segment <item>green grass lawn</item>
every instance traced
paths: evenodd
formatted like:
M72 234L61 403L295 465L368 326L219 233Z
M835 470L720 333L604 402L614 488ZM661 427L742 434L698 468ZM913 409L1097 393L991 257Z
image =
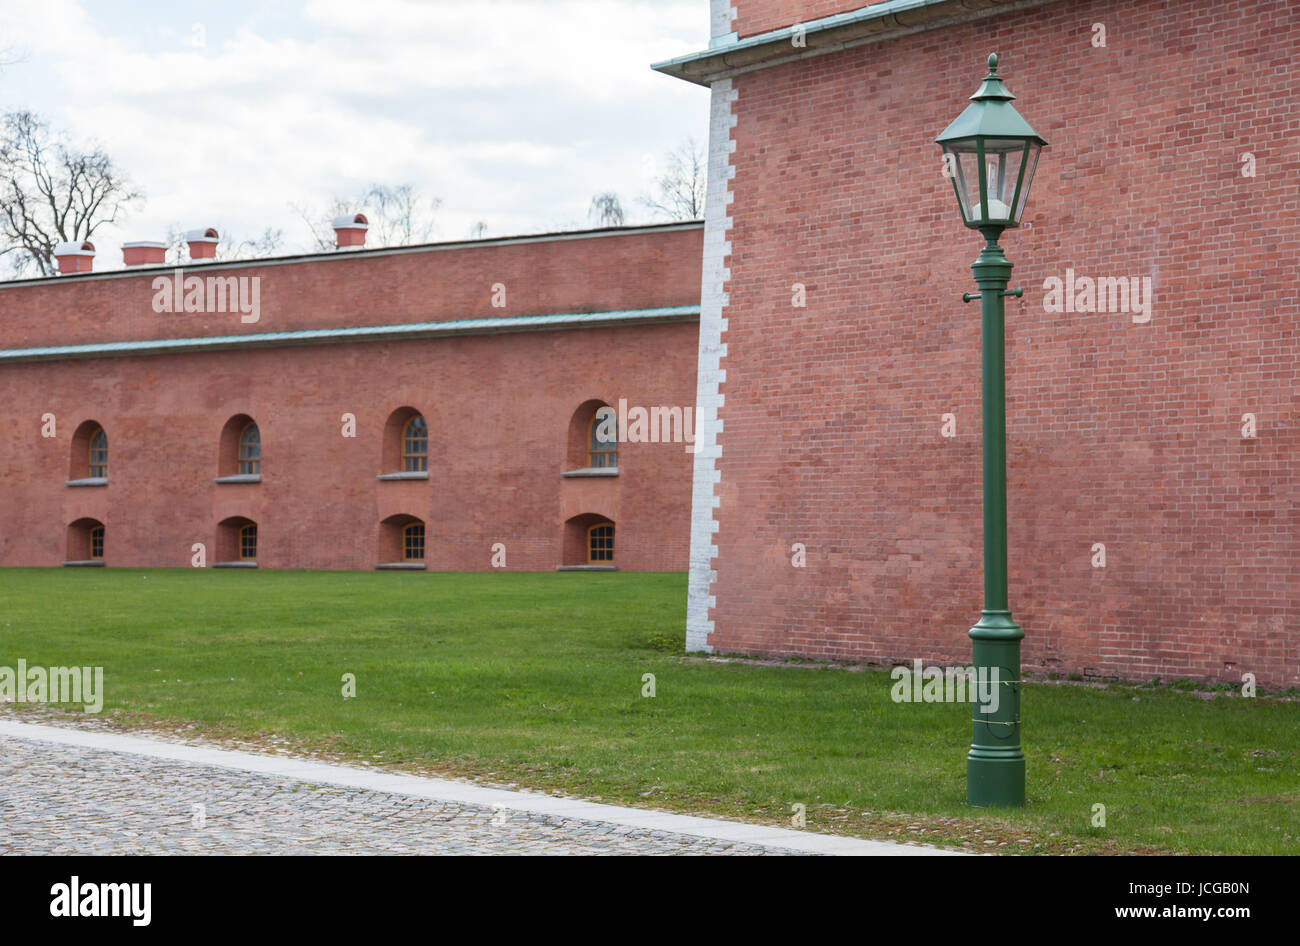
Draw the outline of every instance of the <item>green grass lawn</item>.
M788 824L793 805L805 805L808 829L859 835L963 843L985 850L1294 853L1300 850L1300 703L1276 698L1200 697L1174 687L1027 685L1023 701L1030 804L1023 811L978 812L963 803L969 705L892 703L888 673L705 661L680 654L686 581L682 574L580 573L484 574L173 570L5 569L0 571L0 664L104 666L105 712L125 725L196 723L211 736L286 737L302 749L411 770L473 777L619 802ZM343 674L356 674L357 698L341 697ZM1107 827L1091 827L1092 805L1106 805ZM641 696L646 673L656 675L656 697Z

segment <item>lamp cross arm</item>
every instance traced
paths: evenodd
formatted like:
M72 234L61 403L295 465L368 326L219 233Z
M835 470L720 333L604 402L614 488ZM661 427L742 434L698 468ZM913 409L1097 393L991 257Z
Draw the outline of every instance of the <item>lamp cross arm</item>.
M1020 298L1023 297L1023 288L1019 287L1011 290L1006 290L1001 293L1002 297L1012 296ZM963 294L962 301L966 303L982 298L982 293L979 292L973 293L968 292Z

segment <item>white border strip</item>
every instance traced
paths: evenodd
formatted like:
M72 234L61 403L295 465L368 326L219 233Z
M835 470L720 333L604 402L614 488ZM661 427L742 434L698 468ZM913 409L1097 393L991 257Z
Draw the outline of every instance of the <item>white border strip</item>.
M695 455L693 478L686 634L686 652L712 652L709 637L715 628L708 611L716 604L710 589L717 576L712 564L718 554L714 539L718 526L713 514L718 505L717 486L722 475L718 466L722 451L718 438L724 425L717 415L725 399L718 389L726 374L721 364L727 350L723 338L728 322L723 316L729 298L724 286L731 276L727 263L732 248L728 238L732 223L729 206L733 198L729 184L735 173L730 160L736 146L730 134L737 121L732 106L738 96L729 78L712 84L711 101L697 372Z
M695 306L676 306L650 309L469 319L315 329L301 329L270 333L149 339L0 350L0 364L78 358L93 358L195 352L356 341L381 341L461 335L487 334L603 326L619 324L644 325L698 319L699 309Z
M0 720L0 736L95 750L131 754L173 762L238 770L269 776L419 797L442 801L667 832L738 843L774 847L819 854L854 855L948 855L962 852L819 834L649 810L627 808L533 793L490 788L453 780L368 771L348 766L207 747L171 743L146 738Z
M653 70L704 86L753 71L920 33L1046 5L1059 0L981 0L985 6L972 8L972 0L893 0L771 30L741 39L736 32L711 40L708 49L651 64ZM956 12L912 23L908 13L935 6L941 15L950 10ZM796 47L791 40L802 33L803 45ZM864 34L863 29L876 27Z

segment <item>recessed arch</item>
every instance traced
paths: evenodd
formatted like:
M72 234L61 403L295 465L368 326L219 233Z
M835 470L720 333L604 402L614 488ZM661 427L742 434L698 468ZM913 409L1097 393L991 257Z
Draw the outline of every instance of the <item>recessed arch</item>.
M563 549L563 566L616 566L616 524L611 518L595 513L586 513L569 518L564 524Z
M416 476L428 473L430 442L428 422L424 414L412 406L402 406L391 412L385 424L381 457L381 475L402 474Z
M69 480L76 481L88 479L107 479L109 458L109 441L105 429L97 420L85 420L74 431L71 448L69 474Z
M259 546L260 538L257 523L248 517L240 516L232 516L221 520L218 524L217 542L215 559L218 564L231 564L256 565L260 550Z
M381 565L423 566L426 559L427 538L425 521L416 516L408 514L396 514L383 519L380 524L379 547L379 561Z
M571 416L566 447L566 470L595 469L616 470L618 466L617 420L612 407L603 400L593 399L581 404Z
M103 521L90 517L82 517L68 524L66 534L65 561L69 562L102 564L105 558L106 544L105 546L106 532Z
M260 477L262 472L262 438L259 426L252 416L241 412L229 418L224 425L219 438L218 477Z

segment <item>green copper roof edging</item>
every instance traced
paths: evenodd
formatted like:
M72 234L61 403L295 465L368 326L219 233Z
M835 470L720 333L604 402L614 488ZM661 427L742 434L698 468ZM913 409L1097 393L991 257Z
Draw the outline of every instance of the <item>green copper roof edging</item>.
M705 86L720 79L786 62L990 16L1044 5L1058 0L891 0L885 3L819 18L714 46L706 50L652 64L654 70ZM804 45L797 47L790 42L801 31Z
M483 334L624 324L649 324L699 319L699 306L678 306L662 308L474 319L246 334L190 338L156 339L0 350L0 364L44 360L221 350L352 341L379 341L452 335Z

